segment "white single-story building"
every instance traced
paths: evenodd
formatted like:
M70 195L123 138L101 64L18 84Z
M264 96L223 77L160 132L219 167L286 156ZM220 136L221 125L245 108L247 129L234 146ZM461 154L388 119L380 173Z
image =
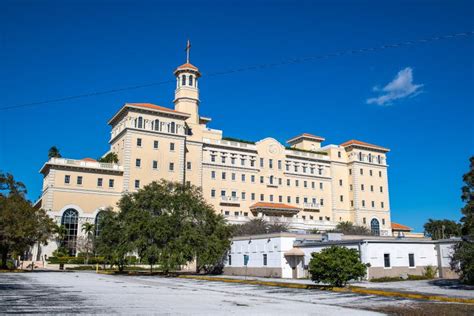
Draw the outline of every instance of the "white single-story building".
M426 238L406 238L367 236L345 236L341 234L313 235L301 235L290 233L271 234L239 237L234 237L224 270L224 274L282 278L304 278L308 276L308 266L311 259L312 253L321 251L325 248L335 245L356 249L359 253L362 262L371 264L367 271L367 278L391 277L406 275L422 275L426 266L432 266L438 268L438 277L443 278L457 278L456 274L451 270L449 265L453 247L458 240L454 239L444 240L433 240Z

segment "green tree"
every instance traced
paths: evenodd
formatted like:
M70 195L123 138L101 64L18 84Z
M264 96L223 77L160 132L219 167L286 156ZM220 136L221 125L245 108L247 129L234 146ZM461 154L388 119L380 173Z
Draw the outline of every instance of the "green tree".
M59 150L56 146L52 146L48 151L48 157L49 159L54 158L60 158L62 157Z
M91 253L93 249L94 241L95 225L89 222L85 222L82 226L82 231L85 233L86 239L84 250L86 251L86 262L84 263L88 264L89 258Z
M221 215L217 215L211 205L206 202L199 188L192 186L162 180L161 182L153 182L136 192L123 196L119 203L120 213L119 217L123 219L127 227L126 231L127 237L141 258L151 265L158 264L165 273L177 269L195 259L198 263L198 268L207 269L221 261L230 245L230 230Z
M243 224L237 224L232 226L234 236L240 236L255 235L273 233L284 232L288 232L289 229L287 223L273 222L270 223L260 218L255 218Z
M470 158L470 170L463 177L464 186L462 188L462 194L461 198L465 205L461 210L463 217L461 218L462 226L462 239L455 247L451 262L451 268L460 274L460 279L465 283L470 284L474 284L474 156Z
M446 219L440 220L429 219L427 223L424 224L424 228L425 234L429 236L434 240L451 238L452 237L457 237L461 235L461 224L454 222L456 221Z
M366 274L366 268L370 265L361 263L357 250L339 246L331 246L318 253L316 252L312 253L312 258L309 263L309 270L312 280L317 283L321 282L334 286L341 287L346 285L348 281L364 277Z
M344 221L338 223L335 229L330 231L331 232L343 233L345 235L371 235L371 231L367 228L363 226L354 225L352 222L348 221Z
M101 218L101 227L100 234L97 238L96 243L96 250L97 254L104 257L105 261L112 266L115 265L118 267L119 271L123 271L126 263L126 255L134 250L133 245L128 238L127 233L127 224L121 216L109 209L102 212L104 212Z
M53 231L54 223L44 210L37 210L32 205L25 197L26 189L22 183L16 181L11 174L4 174L0 173L0 243L1 267L6 268L9 257L14 253L19 254L23 253L35 245L46 244Z
M98 159L98 162L109 163L118 163L119 159L118 160L118 155L114 152L109 152L104 156Z

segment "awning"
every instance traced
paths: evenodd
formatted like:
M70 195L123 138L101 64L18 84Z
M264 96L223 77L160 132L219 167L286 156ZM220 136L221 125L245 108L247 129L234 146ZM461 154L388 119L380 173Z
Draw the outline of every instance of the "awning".
M302 256L306 255L304 253L301 249L297 248L293 248L288 251L284 253L284 256L288 257L291 256Z
M297 207L281 203L273 203L259 202L250 206L250 210L259 212L268 213L266 212L272 213L279 212L277 213L295 214L299 212L301 210Z

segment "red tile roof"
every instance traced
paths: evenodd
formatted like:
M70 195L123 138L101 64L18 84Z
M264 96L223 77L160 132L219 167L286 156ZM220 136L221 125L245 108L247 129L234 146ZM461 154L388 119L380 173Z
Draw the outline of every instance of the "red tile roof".
M92 158L83 158L82 161L96 162L98 161Z
M128 105L136 107L148 108L152 109L157 110L168 112L177 113L182 113L175 110L160 106L149 103L129 103L125 104Z
M399 231L410 231L413 229L409 227L404 225L393 222L391 224L392 230Z
M389 151L389 149L387 148L372 144L364 142L357 140L350 140L341 144L340 146L344 146L342 147L357 145L359 146L372 148L377 149L384 151Z
M271 203L263 202L259 202L250 206L250 209L264 208L267 209L281 209L298 210L298 208L290 205L279 203Z
M181 65L175 70L188 69L192 69L196 71L199 71L197 67L189 63L186 63Z

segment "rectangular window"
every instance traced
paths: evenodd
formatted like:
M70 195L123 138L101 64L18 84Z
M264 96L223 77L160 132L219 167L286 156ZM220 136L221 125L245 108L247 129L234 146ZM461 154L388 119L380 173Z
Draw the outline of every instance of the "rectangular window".
M269 168L272 169L273 169L273 159L269 159Z
M287 186L290 186L291 184L291 180L289 179L287 179Z
M64 180L65 184L69 184L70 182L70 175L65 175L65 176Z
M361 184L361 191L364 191L364 184Z
M319 186L322 191L323 189L323 184L324 183L320 182Z
M343 202L343 195L340 195L340 202Z
M352 175L352 169L349 169L349 175Z
M379 171L379 177L382 177L382 171Z
M211 191L211 197L214 198L216 193L216 191L217 190L213 189Z
M385 268L389 268L391 267L390 262L390 254L384 254L384 266Z
M215 155L211 155L211 162L215 162L216 155L215 157Z
M236 161L235 157L231 157L231 164L235 165L235 159Z
M373 209L375 206L375 201L371 201L371 205Z
M408 254L409 262L409 267L415 267L415 260L414 255L415 254L412 253Z
M380 193L383 193L383 187L381 185L380 187L379 190L380 188Z
M363 220L363 224L366 224L366 218L364 216Z
M170 151L174 151L175 149L175 143L171 142L170 145Z
M352 200L350 202L352 208L354 205L354 201Z
M244 200L246 199L246 193L245 192L241 192L241 199Z
M114 179L109 179L109 187L112 188L114 187Z
M158 161L154 160L153 161L152 165L153 169L157 169L158 167Z
M351 183L350 185L350 191L354 190L353 189L353 185Z
M381 207L383 210L384 206L384 202L381 202Z
M226 178L226 173L224 172L223 171L221 176L222 180L225 180Z
M370 174L368 175L373 176L373 172L370 168L369 173Z
M372 184L370 187L371 192L375 191L374 190L374 186Z
M231 266L232 264L232 256L230 255L228 255L228 265Z
M251 175L251 182L254 183L255 183L255 176L253 175Z
M324 199L320 199L320 205L323 206L324 206Z
M263 254L263 265L266 266L267 266L267 254Z
M190 170L192 169L192 163L188 161L187 164L187 169Z
M264 182L264 177L262 176L260 176L260 183L263 184Z
M283 201L283 196L280 195L279 198L279 203L282 203Z
M362 200L362 207L365 207L365 200Z
M254 167L255 165L255 161L253 160L250 161L251 167Z
M224 163L226 162L226 157L222 156L221 158L221 162Z
M233 173L231 175L231 180L234 181L236 180L236 175L237 174Z
M289 196L287 196L287 203L291 203L291 197Z
M300 201L299 197L296 197L296 204L299 204L300 202Z
M97 181L97 185L98 187L102 187L103 182L103 178L98 178Z
M363 175L363 169L361 167L360 171L360 175Z
M78 185L82 185L83 179L83 177L82 176L78 176L77 179L77 183Z
M169 163L169 171L174 171L174 163Z
M281 185L282 185L282 178L279 178L278 180L278 184Z
M299 180L295 180L295 186L298 187L299 185Z
M245 159L241 159L241 166L245 166Z
M226 195L226 191L225 190L221 190L221 197L225 197Z
M246 180L245 174L242 174L241 177L241 181L243 182L247 181Z
M159 145L159 143L156 139L153 144L153 148L156 149L158 149Z
M262 158L260 158L260 167L263 168L264 166L264 159Z
M338 158L341 158L341 153L342 152L338 151Z
M140 180L135 180L135 187L137 190L140 186Z
M382 219L382 225L385 225L385 219Z
M141 138L137 138L137 146L140 147L142 146L142 139Z
M281 170L282 168L282 161L280 160L278 160L278 169Z
M270 199L269 197L271 203L272 201L273 203L273 195L270 195Z
M264 201L264 194L260 194L260 201Z
M311 184L313 190L314 188L315 190L315 184L314 180Z
M215 171L211 171L211 179L215 179L216 177L216 172Z
M251 200L254 201L255 199L255 193L251 193Z
M136 162L136 167L140 167L141 165L141 159L138 159L137 157Z
M232 197L235 198L237 197L237 195L236 191L232 191L231 194Z
M343 184L342 185L343 182L341 178L339 181L339 185L342 186Z

